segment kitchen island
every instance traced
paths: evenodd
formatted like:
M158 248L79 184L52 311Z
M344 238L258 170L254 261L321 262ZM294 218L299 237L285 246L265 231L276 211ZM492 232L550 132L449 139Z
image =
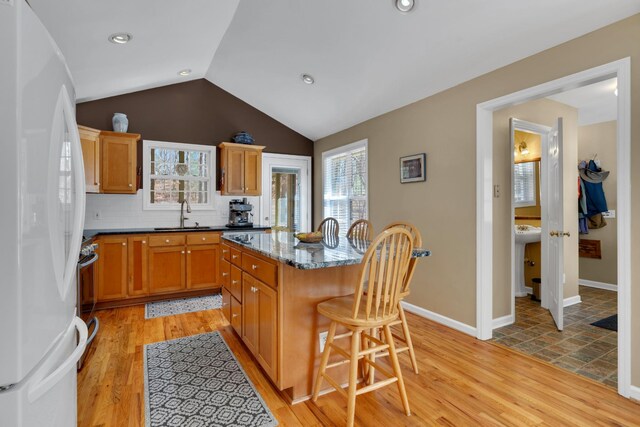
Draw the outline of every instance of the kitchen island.
M330 321L316 312L317 304L330 298L352 294L360 271L360 263L366 250L367 242L349 240L345 237L325 240L318 244L305 244L300 242L290 233L281 232L259 233L225 233L222 237L221 276L223 299L223 313L271 380L294 403L305 400L311 395L313 380L321 355L320 334L327 331ZM413 257L423 257L431 255L428 250L415 247ZM346 368L342 374L346 382Z

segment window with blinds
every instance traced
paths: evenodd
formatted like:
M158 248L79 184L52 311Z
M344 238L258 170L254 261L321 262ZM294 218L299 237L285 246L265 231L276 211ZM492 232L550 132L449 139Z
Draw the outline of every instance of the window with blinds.
M345 233L354 221L368 218L368 176L367 139L323 153L323 210L324 218L333 217L338 220L341 234Z
M145 209L177 209L183 200L188 200L193 209L213 209L212 194L214 190L215 162L215 147L157 141L145 141L143 157L144 169L144 179Z
M536 172L535 167L538 162L526 162L522 163L514 164L514 207L521 207L536 206L536 191L537 187L536 182Z

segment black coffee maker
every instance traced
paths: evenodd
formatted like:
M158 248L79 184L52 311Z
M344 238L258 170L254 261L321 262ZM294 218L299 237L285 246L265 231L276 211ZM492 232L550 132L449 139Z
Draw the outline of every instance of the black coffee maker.
M229 203L229 222L227 225L228 227L239 228L253 227L253 223L252 221L253 215L251 211L254 207L248 203L247 198L243 198L242 200L238 199L231 200Z

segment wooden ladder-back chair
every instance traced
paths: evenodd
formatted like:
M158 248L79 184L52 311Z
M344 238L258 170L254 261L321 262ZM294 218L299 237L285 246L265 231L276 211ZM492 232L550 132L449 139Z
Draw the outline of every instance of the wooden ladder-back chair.
M323 236L330 238L331 237L337 237L339 233L339 226L338 222L335 218L331 217L327 217L322 221L318 227L317 231L322 231Z
M347 415L347 426L354 426L356 396L376 389L397 382L401 399L406 415L410 415L410 408L394 343L389 325L399 317L398 307L404 281L413 251L413 238L409 232L401 228L392 228L384 231L374 239L363 257L359 279L355 286L355 293L349 296L334 298L318 304L318 312L331 320L327 339L314 385L312 400L316 402L324 379L348 400ZM387 377L377 382L368 382L358 389L358 360L385 375ZM327 369L341 366L349 362L349 380L347 392L337 382L326 373ZM373 354L384 351L390 358L392 371L374 362ZM351 337L350 353L333 343L335 340ZM373 336L367 332L381 328L385 337L385 342ZM329 364L329 359L332 351L343 357L344 360ZM348 329L347 333L335 335L338 324Z
M351 239L364 240L368 240L372 237L373 233L373 228L372 224L369 220L363 219L359 219L354 222L349 228L347 233L347 237Z
M405 277L400 296L400 300L398 304L399 318L392 323L391 326L400 324L402 328L402 336L392 335L404 345L396 349L397 353L408 351L414 372L418 375L418 367L416 358L405 313L400 303L410 292L410 287L416 264L418 258L412 258L409 263L409 266ZM416 226L408 222L394 222L385 226L385 230L399 227L408 231L412 236L414 249L422 247L422 239L421 234Z

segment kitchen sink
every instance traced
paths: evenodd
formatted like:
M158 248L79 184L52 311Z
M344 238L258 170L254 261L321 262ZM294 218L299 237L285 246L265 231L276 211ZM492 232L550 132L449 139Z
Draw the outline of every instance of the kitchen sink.
M186 226L184 227L158 227L154 228L154 230L159 231L170 231L189 230L208 230L212 228L213 227L205 226Z

